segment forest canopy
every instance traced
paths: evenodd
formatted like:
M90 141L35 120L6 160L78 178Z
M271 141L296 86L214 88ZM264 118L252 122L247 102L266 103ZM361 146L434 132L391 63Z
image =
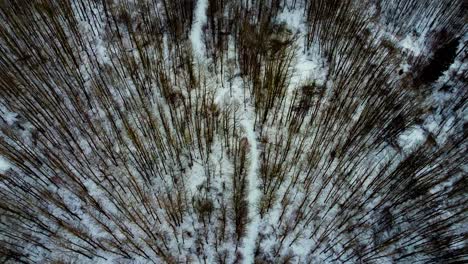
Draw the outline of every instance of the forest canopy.
M467 96L467 4L460 0L65 0L0 0L0 263L406 263L462 263L468 261Z

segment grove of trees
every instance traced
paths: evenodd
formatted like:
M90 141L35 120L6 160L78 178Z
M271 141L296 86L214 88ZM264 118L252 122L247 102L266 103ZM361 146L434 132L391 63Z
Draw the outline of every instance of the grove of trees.
M468 177L468 150L467 27L466 2L460 0L65 0L0 0L0 263L462 263L468 261Z

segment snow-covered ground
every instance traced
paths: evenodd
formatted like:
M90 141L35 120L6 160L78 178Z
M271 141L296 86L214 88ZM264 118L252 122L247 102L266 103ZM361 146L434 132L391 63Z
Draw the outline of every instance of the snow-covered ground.
M132 3L118 8L114 17L103 16L112 6L72 4L71 8L77 18L77 30L85 43L75 50L79 62L71 86L80 87L75 94L61 88L62 80L48 83L56 101L44 103L46 110L62 110L50 116L51 123L42 122L48 116L18 107L18 113L7 110L7 100L0 100L0 194L24 198L22 202L34 201L36 192L22 193L34 185L47 197L28 210L38 215L40 225L30 224L39 230L45 225L55 232L37 238L51 250L36 243L25 243L33 261L61 260L82 263L249 263L319 263L368 261L382 263L395 261L394 252L410 253L430 242L422 224L443 222L459 213L460 208L453 204L465 198L446 198L456 187L466 169L456 149L466 143L460 136L468 117L463 88L457 80L466 74L468 63L459 55L437 81L418 91L409 80L416 74L415 59L430 60L430 28L401 35L378 19L363 27L375 38L351 47L344 45L333 47L342 51L335 58L328 55L332 47L318 41L306 46L308 26L304 4L300 0L294 9L284 8L276 15L272 24L285 26L294 41L288 48L294 55L284 74L288 76L283 94L269 97L271 107L256 106L256 96L269 96L252 89L274 89L283 85L274 79L272 87L264 88L266 67L263 61L257 76L241 73L238 36L228 36L222 69L214 70L209 27L218 22L209 21L210 0L194 0L193 22L186 37L173 44L165 32L160 43L145 42L144 33L160 25L136 12L142 6ZM236 192L242 192L247 211L245 233L237 234L234 224L238 217L233 200ZM432 218L415 226L407 214L424 219L427 209L411 206L424 196L439 207ZM259 50L259 55L275 71L281 59ZM388 40L380 59L364 50ZM192 47L188 61L172 53L184 44ZM36 73L31 84L49 81ZM158 3L154 16L164 14L163 5ZM26 91L22 101L37 100ZM255 29L257 13L249 11ZM422 111L414 119L410 107ZM49 79L72 74L65 70ZM245 190L239 190L239 178L247 185ZM464 243L456 242L451 248L460 249ZM246 160L239 161L238 153L246 154ZM125 25L125 19L136 20L132 25ZM284 44L273 38L262 41ZM465 46L461 44L456 52L461 55ZM455 224L452 232L464 233ZM254 5L250 0L239 7ZM66 59L51 60L58 65ZM149 9L150 5L144 1L140 5ZM42 103L40 98L28 107ZM397 113L408 113L408 120ZM357 68L353 63L367 62ZM458 157L453 164L448 157ZM66 251L61 242L71 246ZM83 8L90 14L82 17ZM107 34L118 29L120 34ZM468 41L466 33L461 43ZM242 172L235 166L245 166Z

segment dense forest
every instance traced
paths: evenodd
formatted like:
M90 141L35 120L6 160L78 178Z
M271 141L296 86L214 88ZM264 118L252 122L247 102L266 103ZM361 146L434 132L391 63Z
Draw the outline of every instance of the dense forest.
M0 0L0 263L348 263L468 263L468 119L467 4L461 0Z

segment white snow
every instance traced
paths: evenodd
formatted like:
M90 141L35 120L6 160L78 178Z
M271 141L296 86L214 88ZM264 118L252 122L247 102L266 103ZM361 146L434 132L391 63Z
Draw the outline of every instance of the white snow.
M11 112L7 110L3 107L0 106L0 113L1 117L5 120L7 124L11 126L15 122L17 121L17 114L13 112Z
M315 83L321 86L325 84L326 80L326 76L328 72L328 68L326 66L325 59L320 54L317 45L313 45L307 52L308 53L302 52L305 50L304 45L305 41L303 32L306 32L306 25L302 15L304 10L300 9L290 10L286 9L278 15L278 21L286 24L287 26L294 34L299 32L299 37L296 42L297 46L297 51L294 76L292 77L290 89L305 81L315 81Z
M203 183L206 179L205 172L205 167L199 162L201 161L196 161L191 169L188 174L189 175L188 186L193 196L194 195L196 194L198 189Z
M404 64L403 62L400 66L401 70L403 70L403 73L407 73L410 72L411 65L409 65L406 61Z
M285 9L279 14L278 15L278 21L286 23L290 28L296 30L300 29L304 22L303 15L304 10L300 9L291 10L287 9Z
M326 77L328 70L325 65L323 58L317 53L313 53L305 54L301 53L298 55L298 59L295 70L295 74L292 80L292 85L300 83L302 81L313 80L317 85L321 86L325 85Z
M207 19L206 12L208 5L207 0L198 0L196 6L194 17L194 21L190 35L190 41L191 39L193 53L200 58L203 58L204 54L204 45L202 36L203 36L202 28L204 24L206 24Z
M399 137L398 141L400 146L405 150L409 150L417 146L422 143L425 139L426 138L425 133L423 129L419 127L415 127L407 130L401 135Z
M418 32L415 34L409 34L405 36L396 35L392 33L385 27L380 24L371 23L369 28L373 33L377 33L376 39L380 40L385 40L393 43L408 55L417 56L422 55L427 52L426 41L427 32ZM402 66L406 68L405 72L407 71L409 66L406 62Z
M6 159L1 156L0 157L0 173L4 173L12 167L12 166Z
M416 56L420 56L424 49L424 45L423 42L424 38L422 37L417 38L414 36L409 35L405 37L399 44L403 49L413 53Z
M259 189L258 175L257 171L259 166L257 143L256 137L253 125L253 112L251 112L250 118L242 120L241 124L245 131L250 147L250 165L247 177L249 186L248 195L248 202L249 206L248 217L250 221L247 229L247 233L244 244L244 253L245 263L254 263L254 255L255 243L258 235L260 222L259 215L257 211L257 206L259 202L261 193Z

